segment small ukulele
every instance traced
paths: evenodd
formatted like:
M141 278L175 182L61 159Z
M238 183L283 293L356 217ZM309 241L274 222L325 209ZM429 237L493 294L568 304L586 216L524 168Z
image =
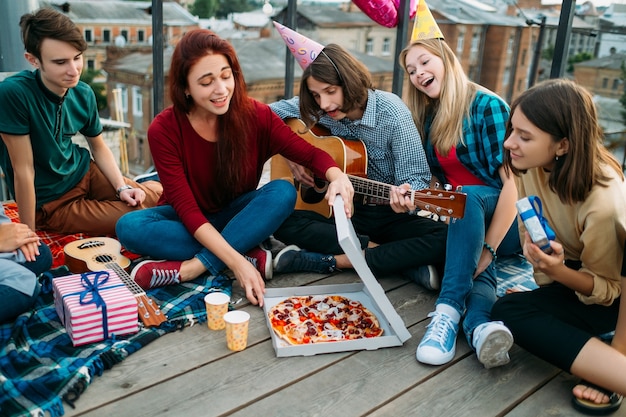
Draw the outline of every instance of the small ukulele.
M359 196L374 197L378 200L388 202L390 198L391 185L366 178L368 160L365 145L361 140L347 140L333 135L324 135L327 131L323 126L315 125L313 131L307 130L303 120L291 118L284 122L296 133L311 144L327 152L348 176L355 190L355 200ZM416 207L443 216L454 218L462 218L464 214L466 201L466 194L459 191L454 192L438 189L411 190L408 195ZM295 209L313 211L328 218L332 217L332 210L325 199L328 182L324 179L315 177L315 187L309 187L294 181L297 192L297 198ZM294 178L284 158L279 155L272 157L271 166L271 178Z
M130 266L131 260L121 254L121 244L115 239L104 237L77 240L64 246L64 250L67 268L73 273L83 273L89 271L99 271L107 269L113 270L120 278L133 294L137 300L139 318L146 327L157 326L167 320L153 300L149 298L145 292L128 274L125 269Z

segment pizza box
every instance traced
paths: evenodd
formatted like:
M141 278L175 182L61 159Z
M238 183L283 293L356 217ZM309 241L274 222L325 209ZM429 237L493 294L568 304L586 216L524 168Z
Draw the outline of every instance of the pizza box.
M267 288L264 298L264 313L277 357L300 356L307 356L325 353L359 350L374 350L386 347L400 346L411 337L402 319L398 314L387 297L383 288L378 282L369 268L361 251L360 244L352 224L343 211L343 199L338 195L335 200L333 208L339 242L345 253L351 261L362 282L358 283L280 288ZM326 342L301 345L291 345L276 335L272 328L269 320L268 311L275 305L288 297L304 295L341 295L359 301L375 315L384 331L380 337L334 342Z

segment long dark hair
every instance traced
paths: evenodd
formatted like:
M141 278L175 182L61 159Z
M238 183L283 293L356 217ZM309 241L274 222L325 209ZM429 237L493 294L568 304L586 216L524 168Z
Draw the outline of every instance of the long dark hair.
M584 88L572 81L564 79L554 79L543 82L524 92L512 103L510 116L519 108L531 123L541 130L549 134L555 143L566 137L569 141L569 151L557 160L548 180L550 189L559 196L562 203L569 204L584 201L594 185L604 186L609 178L602 172L605 165L611 167L623 177L620 164L605 147L603 143L604 137L603 132L598 122L597 111L591 94ZM524 173L512 166L510 151L505 149L504 158L505 169L510 170L517 175ZM506 138L510 136L512 129L510 117L507 126Z
M230 200L236 195L237 185L241 182L242 173L247 170L240 165L247 159L240 156L247 153L247 139L252 127L254 114L253 102L248 96L245 82L239 61L235 51L230 43L209 30L203 29L195 29L186 33L178 43L173 53L168 78L170 98L175 109L188 114L192 111L195 105L194 101L186 97L187 79L191 68L204 56L212 54L219 54L225 56L231 68L235 85L229 109L224 115L218 116L218 126L217 159L215 168L216 178L220 178L217 188L219 192L215 197L222 203Z
M342 87L344 101L341 111L347 113L358 108L365 109L368 97L368 90L372 88L371 76L367 67L351 55L347 50L336 44L328 44L317 57L303 72L300 87L300 115L310 129L318 121L323 112L308 89L306 81L310 76L321 82Z

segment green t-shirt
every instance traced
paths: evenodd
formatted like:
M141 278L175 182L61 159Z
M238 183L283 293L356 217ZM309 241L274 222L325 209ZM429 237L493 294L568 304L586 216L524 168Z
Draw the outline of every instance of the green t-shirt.
M91 158L89 151L72 142L72 137L79 132L88 137L95 137L103 131L97 110L95 96L89 85L80 81L77 86L68 90L65 97L60 97L46 88L43 84L38 70L32 71L25 70L5 79L0 86L0 132L15 135L30 135L34 161L36 202L38 208L44 204L57 199L75 186L88 171ZM14 177L11 162L4 142L0 142L0 165L5 173L10 191L14 194Z

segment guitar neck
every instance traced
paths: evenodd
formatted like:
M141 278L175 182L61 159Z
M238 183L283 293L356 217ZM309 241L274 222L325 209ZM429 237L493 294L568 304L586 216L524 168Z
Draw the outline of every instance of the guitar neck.
M441 215L449 216L455 218L462 218L464 214L466 198L465 194L458 192L454 192L436 189L427 189L423 190L410 190L408 195L411 199L414 205L420 209ZM386 201L390 201L390 191L392 186L388 184L357 176L348 174L356 194L359 194L380 199Z
M353 186L355 193L373 197L380 198L386 200L390 200L390 194L391 186L388 184L357 176L348 174L348 176Z
M128 288L134 295L146 295L145 291L135 282L121 266L114 262L106 263L106 267L111 270L115 271L118 276L124 283Z

